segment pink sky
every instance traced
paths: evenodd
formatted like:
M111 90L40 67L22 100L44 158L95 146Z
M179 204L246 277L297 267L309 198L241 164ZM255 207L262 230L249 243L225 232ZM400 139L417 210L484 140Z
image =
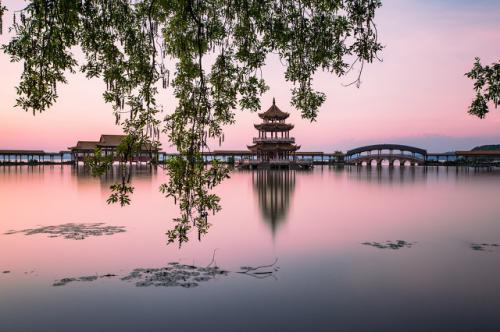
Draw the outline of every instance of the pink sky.
M382 54L383 62L365 66L360 89L341 86L354 78L338 79L332 75L320 73L315 78L316 87L327 94L327 99L320 111L317 123L311 123L301 119L299 114L290 106L290 85L285 82L281 65L277 58L269 58L264 74L270 89L262 98L263 109L268 109L274 96L282 110L292 113L289 121L296 125L293 133L303 150L325 151L342 150L369 143L403 143L416 145L433 151L469 148L479 144L500 143L500 112L493 112L483 121L467 114L467 108L473 97L472 82L462 75L471 68L475 56L480 56L484 64L499 61L500 51L500 5L493 1L483 0L473 2L436 0L423 2L386 0L377 17L380 38L386 47ZM102 133L121 133L120 127L115 126L110 105L104 104L102 97L104 86L99 80L88 81L81 74L69 76L69 84L58 88L60 97L56 105L46 112L34 116L14 107L16 96L15 89L20 77L22 65L11 63L5 54L0 53L0 148L19 149L33 148L54 151L72 146L77 140L95 140ZM259 121L257 115L237 110L237 123L226 130L224 145L213 149L244 149L256 133L253 124ZM167 89L161 99L167 113L171 112L175 103ZM4 19L4 35L0 36L0 43L6 43L11 37L5 30L11 21L11 12ZM9 9L20 8L22 1L6 0L5 4ZM172 150L168 141L162 138L164 150Z

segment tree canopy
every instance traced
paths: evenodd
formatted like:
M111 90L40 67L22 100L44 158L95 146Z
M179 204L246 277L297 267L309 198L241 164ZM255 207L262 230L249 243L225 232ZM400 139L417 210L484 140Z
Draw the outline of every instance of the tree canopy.
M17 106L34 114L48 109L57 101L57 85L66 83L66 74L80 71L90 78L100 78L107 84L103 95L105 102L111 104L117 121L132 140L158 147L160 131L165 133L180 155L166 164L170 180L159 188L166 196L173 197L180 207L180 215L173 229L168 232L169 242L188 240L188 233L193 226L201 236L209 228L208 213L220 210L219 198L209 191L227 176L227 169L215 162L207 168L202 162L202 151L209 149L207 139L222 138L222 126L234 123L234 109L257 111L260 107L260 97L268 88L262 73L268 55L276 54L285 66L284 79L293 84L291 104L307 119L314 121L326 96L313 87L313 76L320 69L339 77L347 75L356 65L358 69L375 60L381 48L374 20L376 11L382 4L378 0L29 0L24 10L13 12L13 39L1 48L16 62L22 62L24 66L17 92ZM171 88L179 104L163 118L157 97L161 90ZM75 47L81 48L85 60L79 62L72 52ZM170 64L176 67L173 73L168 70Z
M496 109L500 102L500 62L489 65L483 66L480 61L480 58L476 58L473 67L469 72L465 74L468 78L474 80L474 89L476 93L476 96L469 107L469 113L483 119L489 111L488 103L492 103Z

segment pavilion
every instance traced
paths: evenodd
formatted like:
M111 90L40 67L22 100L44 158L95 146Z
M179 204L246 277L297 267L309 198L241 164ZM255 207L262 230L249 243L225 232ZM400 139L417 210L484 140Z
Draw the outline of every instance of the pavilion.
M85 157L93 155L95 150L99 148L104 156L116 155L116 149L127 135L110 135L104 134L100 136L99 141L78 141L76 146L67 148L72 152L72 157L75 162L83 161ZM133 161L138 162L149 162L158 158L158 148L155 148L144 145L139 152L133 157Z
M295 152L301 148L295 144L295 138L290 136L290 131L294 128L293 124L286 123L285 120L289 117L289 113L281 111L273 98L273 105L266 111L257 115L264 121L253 126L258 130L258 137L253 138L253 145L247 146L250 151L257 157L253 160L245 160L239 166L254 168L308 168L312 166L311 162L297 161L295 157Z

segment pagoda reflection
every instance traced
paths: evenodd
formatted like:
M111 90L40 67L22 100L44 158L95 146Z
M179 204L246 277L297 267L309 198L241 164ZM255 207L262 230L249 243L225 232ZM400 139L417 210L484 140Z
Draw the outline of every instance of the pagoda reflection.
M295 185L295 171L291 170L259 170L253 172L252 179L255 190L257 194L259 207L261 211L263 219L269 226L274 236L281 224L285 223L288 212L290 206L291 200Z

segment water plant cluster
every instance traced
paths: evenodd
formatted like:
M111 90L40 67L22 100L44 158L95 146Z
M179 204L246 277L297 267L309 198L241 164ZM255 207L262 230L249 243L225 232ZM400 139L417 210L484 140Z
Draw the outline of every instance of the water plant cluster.
M410 242L403 240L398 240L394 241L387 241L382 243L376 242L365 242L361 244L365 245L370 246L381 249L388 249L397 250L403 248L411 248L415 243Z
M160 268L139 268L134 270L127 275L121 278L122 281L134 281L137 287L146 287L150 286L163 287L181 287L188 288L198 286L200 282L205 282L213 279L217 276L227 276L229 272L218 268L217 266L200 267L191 265L180 264L176 262L170 262L167 266Z
M10 230L4 233L5 235L9 235L21 233L25 235L46 234L51 238L57 238L61 237L66 239L77 240L82 240L88 237L95 236L101 236L105 235L108 236L125 232L126 230L124 226L117 226L107 225L104 223L68 223L64 224L51 226L42 226L37 228L33 228L21 230Z
M260 279L270 277L274 277L279 270L276 259L272 264L254 267L248 266L241 267L240 271L234 272L219 268L213 261L207 266L201 266L182 264L175 262L169 262L166 266L158 268L136 268L126 275L120 278L121 281L134 283L135 287L179 287L188 288L197 287L201 283L209 281L219 277L226 277L232 274L246 275ZM85 276L76 278L72 277L63 278L54 282L52 286L64 286L73 282L84 282L95 281L99 279L116 277L116 274L99 275Z
M500 244L496 243L472 243L470 246L471 249L477 251L492 251L492 249L495 249L500 247Z
M72 282L82 281L83 282L87 282L94 281L100 278L109 278L117 276L113 274L107 274L99 276L95 275L89 276L84 276L76 278L63 278L59 280L56 280L53 284L53 286L64 286Z

